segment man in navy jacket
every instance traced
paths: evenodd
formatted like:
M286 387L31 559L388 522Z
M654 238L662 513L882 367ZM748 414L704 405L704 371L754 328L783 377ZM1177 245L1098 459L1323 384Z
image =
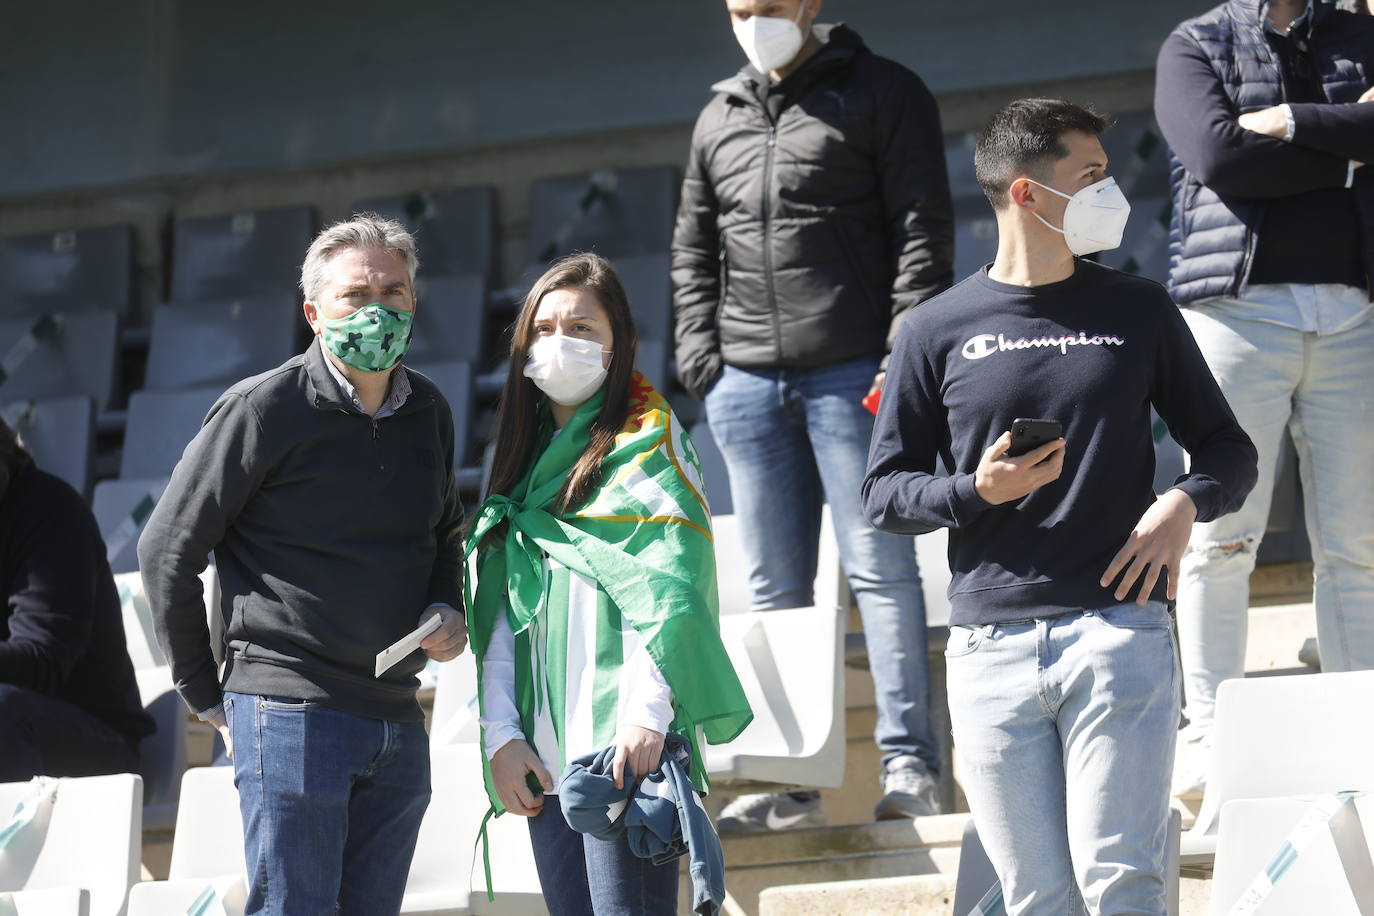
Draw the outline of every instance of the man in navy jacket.
M1374 668L1374 487L1349 485L1367 477L1374 436L1374 327L1370 277L1374 272L1374 175L1363 164L1374 159L1374 18L1313 0L1232 0L1175 28L1159 52L1155 114L1174 152L1170 287L1237 418L1258 447L1260 484L1238 513L1196 528L1184 562L1178 614L1188 721L1180 747L1173 788L1177 795L1199 794L1203 785L1218 684L1244 672L1249 577L1267 524L1276 463L1285 428L1297 448L1315 570L1315 604L1322 668L1329 671Z

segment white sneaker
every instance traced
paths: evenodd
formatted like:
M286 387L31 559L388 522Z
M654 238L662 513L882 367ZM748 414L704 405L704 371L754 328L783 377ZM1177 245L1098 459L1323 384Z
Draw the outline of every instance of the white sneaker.
M881 778L884 795L875 807L875 820L913 819L939 813L938 788L935 778L931 774L923 761L912 755L901 755L888 762Z
M1183 799L1195 799L1203 796L1211 758L1211 732L1195 729L1190 725L1179 731L1171 785L1171 795Z
M788 793L772 794L751 794L738 797L723 809L716 823L717 831L721 836L755 832L777 831L796 828L825 826L826 820L822 812L819 793L812 794L801 802Z

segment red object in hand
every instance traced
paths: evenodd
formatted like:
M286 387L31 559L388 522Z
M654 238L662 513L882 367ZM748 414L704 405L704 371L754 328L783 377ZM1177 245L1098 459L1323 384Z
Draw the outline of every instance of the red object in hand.
M861 404L874 415L878 412L881 396L881 390L877 390L871 392L861 400Z

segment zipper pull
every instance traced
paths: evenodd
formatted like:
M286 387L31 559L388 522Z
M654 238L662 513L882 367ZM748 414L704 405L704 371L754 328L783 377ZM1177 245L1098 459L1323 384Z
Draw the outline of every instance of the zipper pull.
M770 124L767 140L767 145L773 148L776 144L776 139L777 131L776 126Z

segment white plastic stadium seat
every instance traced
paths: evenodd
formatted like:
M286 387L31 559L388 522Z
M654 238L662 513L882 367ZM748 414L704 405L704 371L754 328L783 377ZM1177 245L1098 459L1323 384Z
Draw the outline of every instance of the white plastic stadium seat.
M0 916L88 916L90 909L90 894L86 889L69 887L43 890L24 891L13 893L0 893Z
M114 578L123 616L126 644L135 671L164 667L167 663L155 638L150 608L147 600L143 581L139 572L117 573ZM220 594L216 568L208 565L200 576L206 607L207 621L212 651L217 665L223 661L224 620L220 610ZM145 704L150 699L144 696Z
M52 889L85 889L90 895L89 916L122 916L129 887L138 879L141 858L142 804L142 779L135 774L121 774L108 776L61 779L53 802L40 806L34 819L13 836L0 856L0 893ZM11 813L35 792L33 783L0 783L0 809L7 822Z
M839 787L843 781L845 757L845 702L842 670L847 601L842 601L840 569L828 510L823 514L814 607L756 612L748 611L747 569L733 516L716 516L712 521L721 598L721 636L754 712L754 721L730 744L705 747L707 773L715 782L742 782L811 787Z
M525 819L511 814L492 819L488 826L494 902L487 901L480 848L473 848L489 803L483 787L480 751L475 744L432 748L432 798L422 825L401 911L408 916L452 916L471 914L522 916L547 913L538 880Z
M138 883L130 892L128 916L159 916L184 913L203 894L216 891L221 899L221 908L230 916L242 913L246 891L242 825L237 791L233 783L233 767L196 767L185 772L182 782L168 881Z
M440 665L433 706L430 731L431 748L450 745L478 745L480 741L479 711L477 696L475 655L469 649L457 658Z
M1232 800L1308 795L1349 790L1374 791L1374 732L1351 721L1351 712L1374 708L1374 671L1336 673L1225 680L1219 687L1209 776L1196 824L1182 838L1182 861L1185 866L1208 861L1215 855L1223 805Z
M1314 796L1232 800L1224 805L1213 874L1209 912L1214 916L1225 916L1254 880L1269 865L1303 816L1314 806ZM1258 912L1275 914L1308 913L1324 916L1357 916L1361 913L1330 830L1322 827L1274 886ZM1362 838L1365 844L1364 863L1368 866L1368 833L1374 825L1374 796L1357 798L1355 804L1365 831L1353 831L1355 853ZM1368 904L1374 894L1368 868L1354 873Z

